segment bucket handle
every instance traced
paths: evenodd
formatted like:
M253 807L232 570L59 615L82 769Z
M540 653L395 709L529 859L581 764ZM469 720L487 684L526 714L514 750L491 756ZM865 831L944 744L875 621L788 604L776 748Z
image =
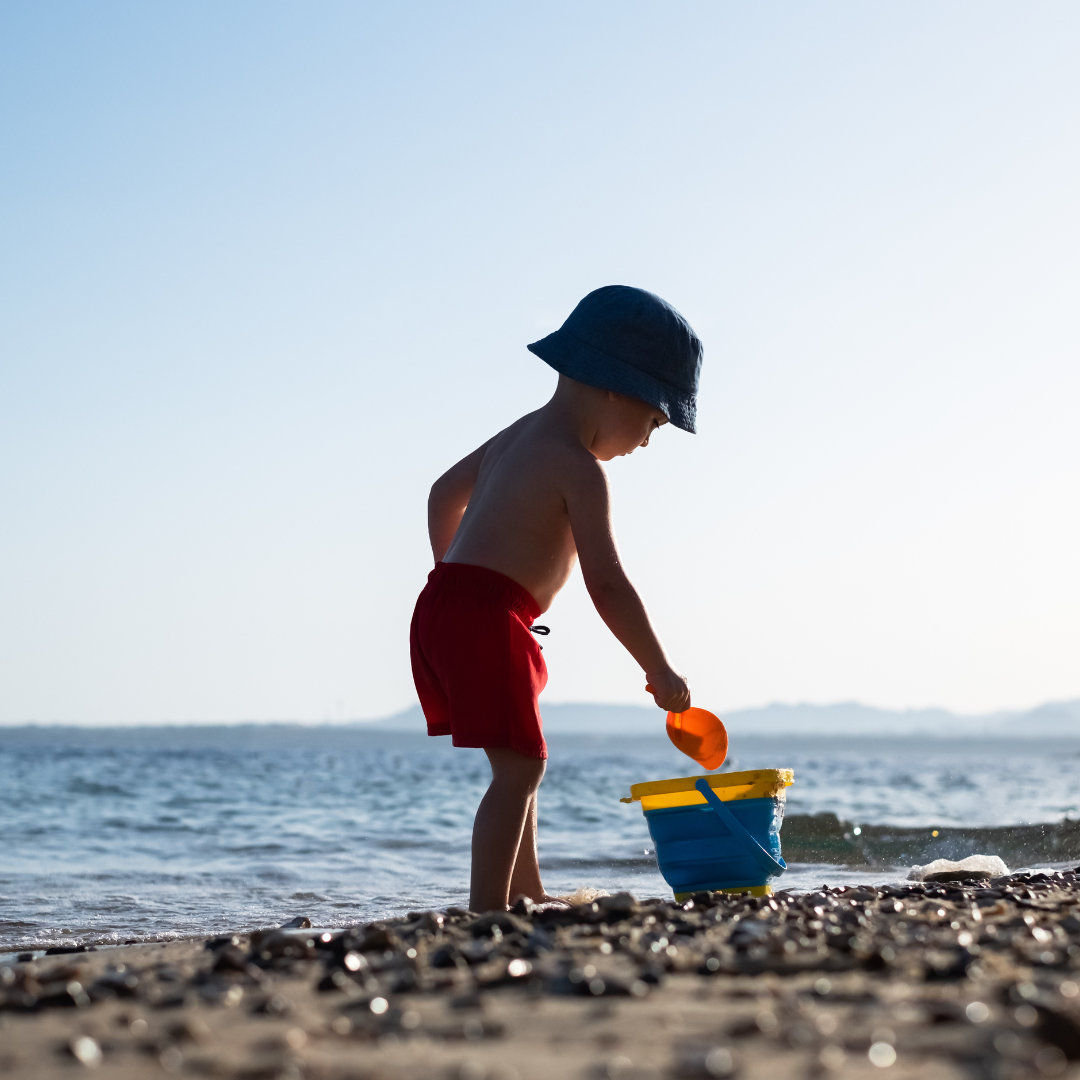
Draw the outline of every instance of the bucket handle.
M766 871L769 876L778 876L786 870L786 864L782 858L775 859L738 820L715 793L706 779L702 778L696 781L694 786L705 798L710 806L727 826L737 840L741 841Z

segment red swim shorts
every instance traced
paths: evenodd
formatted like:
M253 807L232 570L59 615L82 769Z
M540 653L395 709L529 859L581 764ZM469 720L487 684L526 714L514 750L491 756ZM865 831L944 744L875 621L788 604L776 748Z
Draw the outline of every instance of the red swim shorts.
M547 670L538 643L529 628L541 611L534 598L518 582L489 568L468 564L437 563L416 603L410 634L411 659L415 685L431 736L451 734L454 747L509 748L529 757L547 758L537 697L547 683Z

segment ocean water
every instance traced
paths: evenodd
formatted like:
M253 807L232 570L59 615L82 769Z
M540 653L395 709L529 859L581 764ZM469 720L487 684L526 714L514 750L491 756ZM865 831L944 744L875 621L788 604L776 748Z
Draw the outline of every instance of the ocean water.
M0 729L0 951L59 944L116 942L267 926L301 914L324 926L348 925L411 910L466 904L471 820L490 775L482 751L453 749L446 739L352 729L267 727L108 730ZM793 767L797 783L788 792L788 816L830 811L851 824L986 827L1055 822L1080 816L1080 740L955 742L874 738L740 739L724 768ZM670 894L656 868L641 808L618 802L634 782L696 773L696 766L661 738L553 736L540 804L540 858L549 889L561 893L586 885L656 897ZM896 880L907 868L850 869L821 862L793 864L782 880L785 887L808 888L827 882Z

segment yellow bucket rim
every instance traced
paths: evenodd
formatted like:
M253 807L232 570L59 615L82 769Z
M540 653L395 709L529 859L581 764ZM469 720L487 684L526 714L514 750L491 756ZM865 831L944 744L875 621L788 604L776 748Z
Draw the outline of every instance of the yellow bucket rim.
M630 797L620 799L623 804L641 800L644 810L707 802L695 786L696 781L704 779L722 801L763 798L786 798L786 788L794 783L793 769L765 769L678 778L640 783L631 786Z

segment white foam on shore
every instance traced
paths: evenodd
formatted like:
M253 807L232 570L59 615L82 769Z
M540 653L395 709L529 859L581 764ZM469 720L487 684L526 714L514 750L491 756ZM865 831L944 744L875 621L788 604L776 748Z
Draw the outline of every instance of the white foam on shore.
M945 872L979 871L989 873L991 878L1006 876L1009 872L1008 867L1000 857L975 854L958 861L938 859L924 866L914 865L908 875L908 881L923 881L930 875Z
M591 903L597 899L609 895L608 891L598 888L581 886L569 895L559 897L573 907Z

